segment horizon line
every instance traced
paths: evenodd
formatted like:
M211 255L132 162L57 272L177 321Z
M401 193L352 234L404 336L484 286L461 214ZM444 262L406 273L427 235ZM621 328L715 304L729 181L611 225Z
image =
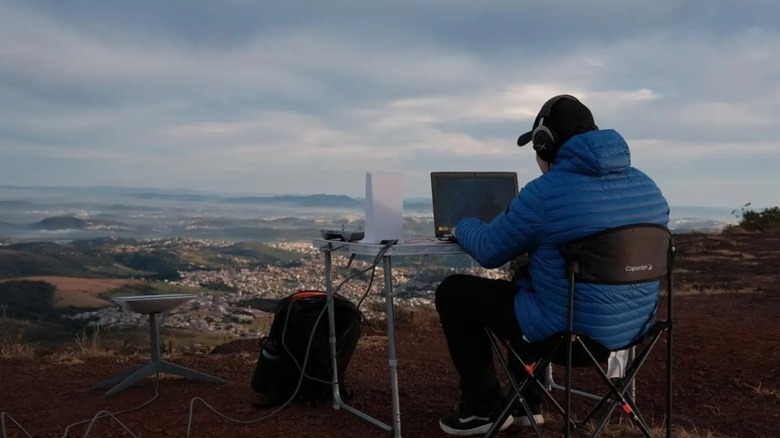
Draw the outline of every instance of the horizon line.
M290 192L286 193L267 193L210 191L182 188L168 188L154 187L109 185L59 186L46 185L38 186L29 186L10 184L0 184L0 188L43 190L118 190L146 192L152 191L176 194L197 194L230 198L241 197L297 197L332 196L347 197L354 200L365 200L364 196L351 195L344 193L313 193ZM736 207L717 205L670 205L670 208L708 208L729 209L736 212L746 207L753 207L757 209L770 208L766 206L754 206L749 202ZM432 201L431 196L412 196L404 197L404 201Z

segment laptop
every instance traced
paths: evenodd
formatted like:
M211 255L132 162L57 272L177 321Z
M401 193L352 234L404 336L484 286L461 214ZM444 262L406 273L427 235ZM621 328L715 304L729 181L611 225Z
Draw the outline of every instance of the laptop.
M518 193L518 180L516 172L431 172L433 215L436 238L445 241L456 241L452 235L452 230L460 220L466 217L475 217L488 222L505 210Z

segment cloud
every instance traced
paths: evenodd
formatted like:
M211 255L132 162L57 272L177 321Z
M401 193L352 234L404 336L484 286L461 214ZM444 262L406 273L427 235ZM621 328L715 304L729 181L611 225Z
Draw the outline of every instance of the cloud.
M405 172L409 196L429 195L428 172L435 170L477 169L517 170L526 181L537 173L532 153L513 145L517 135L529 128L541 104L554 94L573 93L592 109L600 127L618 129L632 144L634 163L656 178L676 202L735 206L744 202L738 190L727 190L717 183L718 168L729 168L729 178L755 190L754 203L774 203L769 164L779 162L780 90L774 85L780 74L780 35L771 19L780 9L773 1L760 1L731 13L717 12L721 0L693 14L689 2L666 0L642 3L600 0L584 4L553 0L536 6L532 14L522 2L414 1L376 2L189 2L185 5L141 0L131 5L121 2L35 4L11 1L0 5L0 159L0 184L37 185L150 185L224 191L361 193L364 171L382 169Z

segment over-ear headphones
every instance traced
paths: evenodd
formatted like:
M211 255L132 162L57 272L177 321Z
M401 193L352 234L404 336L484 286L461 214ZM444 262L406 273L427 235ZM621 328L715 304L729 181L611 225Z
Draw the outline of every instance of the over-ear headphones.
M557 141L560 139L557 133L544 124L545 118L549 117L554 105L561 100L570 99L579 102L574 96L564 94L556 96L548 100L543 106L538 115L539 119L538 126L532 132L532 146L542 160L549 162L553 162L558 149Z

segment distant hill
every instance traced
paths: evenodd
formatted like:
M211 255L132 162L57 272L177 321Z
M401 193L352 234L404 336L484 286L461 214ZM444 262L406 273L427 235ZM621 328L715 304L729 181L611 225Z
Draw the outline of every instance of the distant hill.
M292 195L235 197L225 198L226 201L244 203L257 203L280 204L301 207L323 207L354 208L363 206L363 201L344 195L315 194L317 195L306 195L302 196Z
M264 244L252 242L242 242L224 248L221 252L227 254L251 258L258 263L277 263L287 264L294 263L300 260L300 256L296 253L276 248L270 247Z
M102 254L84 250L71 244L48 242L28 242L8 245L0 248L0 278L10 278L30 276L53 275L75 277L121 277L142 276L149 273L136 270L116 263L113 257Z
M70 229L84 229L89 225L89 221L71 216L60 216L58 217L48 217L34 224L33 227L39 229L55 230Z
M295 195L228 196L191 193L167 193L145 192L143 193L127 193L122 195L142 199L158 199L188 202L198 202L205 201L250 204L257 204L320 208L363 208L365 200L359 197L351 197L346 195L328 194ZM404 201L404 207L409 209L418 210L431 208L431 200L426 198L412 198Z
M127 193L125 196L142 199L164 199L184 201L197 201L214 200L219 198L219 196L198 194L167 193L151 193Z
M7 208L14 207L25 207L34 205L32 202L24 200L10 200L0 199L0 208L7 207Z
M231 196L185 193L162 193L151 192L147 193L133 193L125 194L124 196L143 199L163 199L188 202L197 202L204 201L238 203L253 203L287 205L302 207L355 207L363 205L363 201L344 195L332 195L326 194L304 195L242 196Z
M414 198L410 199L404 200L404 210L427 211L432 211L432 200L428 198Z
M130 238L123 238L112 236L105 237L102 237L90 239L76 240L69 244L75 247L84 250L108 250L113 247L120 245L135 245L139 243L138 239Z
M108 306L112 303L99 295L127 285L143 285L148 284L141 280L119 279L74 278L70 277L46 276L34 276L17 278L13 280L0 280L0 292L4 290L4 285L17 283L21 281L32 282L45 282L55 287L52 303L52 308L63 308L74 307L82 309L87 308L99 308Z
M63 230L76 230L99 229L122 229L127 226L117 221L101 219L83 219L72 216L56 216L46 218L33 224L31 228L42 230L48 230L52 231Z
M55 257L45 255L5 249L0 249L0 278L8 278L43 275L78 275L85 276L89 275L83 268L74 266L70 263L60 260Z
M298 253L287 251L256 242L237 243L226 247L193 248L191 243L166 240L156 241L137 241L130 239L101 238L88 240L79 240L69 243L45 242L28 242L11 244L0 247L0 279L35 276L53 276L99 278L130 278L169 279L178 278L178 272L199 269L216 269L259 266L273 264L288 266L299 262L300 257ZM131 249L121 251L115 250L121 245Z
M0 282L0 305L3 309L4 319L6 315L21 319L43 319L44 316L50 315L53 311L54 294L56 287L44 281L15 280L15 281Z

